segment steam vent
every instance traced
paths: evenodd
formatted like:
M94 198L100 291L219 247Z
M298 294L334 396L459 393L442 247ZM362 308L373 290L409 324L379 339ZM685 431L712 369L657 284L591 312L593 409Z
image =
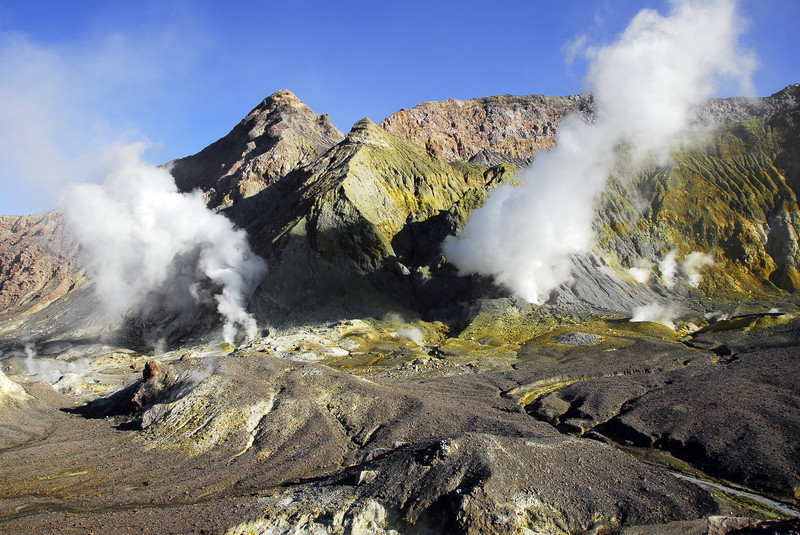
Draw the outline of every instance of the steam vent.
M344 133L286 89L268 96L226 135L199 152L157 167L123 160L119 190L88 184L63 211L0 219L0 532L4 534L576 534L733 534L800 533L800 84L766 97L703 100L665 148L642 144L663 133L627 131L633 121L615 119L604 94L504 96L422 103L376 122L365 118ZM84 208L114 195L121 199L112 220L87 219L103 211ZM141 196L153 218L139 221Z

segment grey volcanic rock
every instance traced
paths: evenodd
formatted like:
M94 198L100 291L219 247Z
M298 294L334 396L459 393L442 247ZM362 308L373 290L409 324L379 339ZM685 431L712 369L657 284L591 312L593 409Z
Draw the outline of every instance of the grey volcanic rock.
M216 358L210 374L191 385L175 383L182 394L147 409L152 413L144 430L113 432L116 420L74 418L54 410L49 415L50 435L16 449L0 451L0 471L4 479L0 525L4 533L36 532L64 522L64 510L77 511L81 525L63 526L61 533L88 531L121 533L152 532L226 531L232 533L310 531L340 533L342 525L387 530L468 533L515 533L522 529L577 533L585 530L693 519L722 511L720 506L707 491L646 465L606 445L562 436L553 428L526 415L485 376L463 376L428 387L414 381L395 386L373 382L314 364L300 364L256 353ZM190 359L173 363L176 377L189 377L205 365ZM125 514L134 504L146 504L146 515Z
M762 333L752 332L748 345L716 345L721 355L717 364L708 364L661 372L592 379L576 382L537 399L527 410L564 431L579 434L598 433L624 444L666 451L707 473L795 503L800 499L800 451L795 437L800 436L800 413L797 408L800 397L800 363L795 357L798 346L797 321ZM714 340L725 339L724 331L715 332Z
M228 207L238 199L251 197L300 165L312 162L332 146L342 140L344 136L331 122L327 115L317 115L288 90L281 90L269 96L253 110L227 135L194 155L172 161L167 165L175 179L180 191L190 191L196 189L203 191L209 208Z
M338 476L292 491L292 504L281 508L279 504L290 501L281 496L269 500L264 520L244 522L231 533L290 533L292 528L323 533L338 533L341 525L362 526L371 532L383 534L412 532L473 534L558 533L610 532L622 523L634 525L656 519L660 522L700 516L716 508L709 495L666 474L655 472L597 443L547 437L521 438L478 433L465 433L397 448L375 460L355 467ZM629 475L623 480L608 476L611 466ZM573 478L574 470L580 470L581 478Z
M715 99L710 99L701 107L700 116L700 124L719 125L756 119L788 111L800 105L800 84L793 84L767 97L757 98L749 97L734 97Z

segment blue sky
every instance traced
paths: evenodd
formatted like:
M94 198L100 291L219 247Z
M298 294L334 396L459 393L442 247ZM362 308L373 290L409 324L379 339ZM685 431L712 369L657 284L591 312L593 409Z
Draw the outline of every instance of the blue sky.
M96 161L102 145L147 139L151 147L146 156L154 164L196 152L225 134L264 98L278 89L290 89L317 113L328 113L338 128L346 132L356 120L367 116L377 122L393 112L424 101L506 94L569 94L581 92L586 63L582 58L567 62L569 46L583 36L589 46L611 43L641 8L669 11L669 2L639 0L563 0L559 2L528 0L393 2L251 1L231 2L172 0L125 2L78 0L72 1L0 1L0 214L24 214L54 208L61 183L67 180L99 179L85 162ZM747 21L740 43L756 55L760 64L753 78L755 93L764 96L800 81L800 63L796 25L800 17L800 0L739 0L740 10ZM739 87L724 87L719 96L738 94Z

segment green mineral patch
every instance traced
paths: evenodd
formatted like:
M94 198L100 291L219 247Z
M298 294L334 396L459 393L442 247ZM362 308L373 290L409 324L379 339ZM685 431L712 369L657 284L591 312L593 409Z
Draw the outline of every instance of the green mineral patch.
M751 314L733 317L720 320L710 325L700 332L710 331L714 332L734 330L741 330L747 332L756 329L765 329L789 323L793 317L789 314L777 313L767 313L763 314Z
M520 386L512 390L508 394L516 398L519 406L526 406L543 396L561 388L589 378L577 378L555 377Z
M458 335L461 340L477 341L481 344L499 346L519 344L545 333L550 332L565 321L576 321L576 318L535 305L523 302L503 300L485 302L479 311L464 330Z

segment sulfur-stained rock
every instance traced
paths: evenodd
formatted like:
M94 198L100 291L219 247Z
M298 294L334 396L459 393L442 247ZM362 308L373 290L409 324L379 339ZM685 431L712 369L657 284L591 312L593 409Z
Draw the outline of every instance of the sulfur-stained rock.
M30 397L20 385L11 380L0 370L0 407L11 404L28 400Z

